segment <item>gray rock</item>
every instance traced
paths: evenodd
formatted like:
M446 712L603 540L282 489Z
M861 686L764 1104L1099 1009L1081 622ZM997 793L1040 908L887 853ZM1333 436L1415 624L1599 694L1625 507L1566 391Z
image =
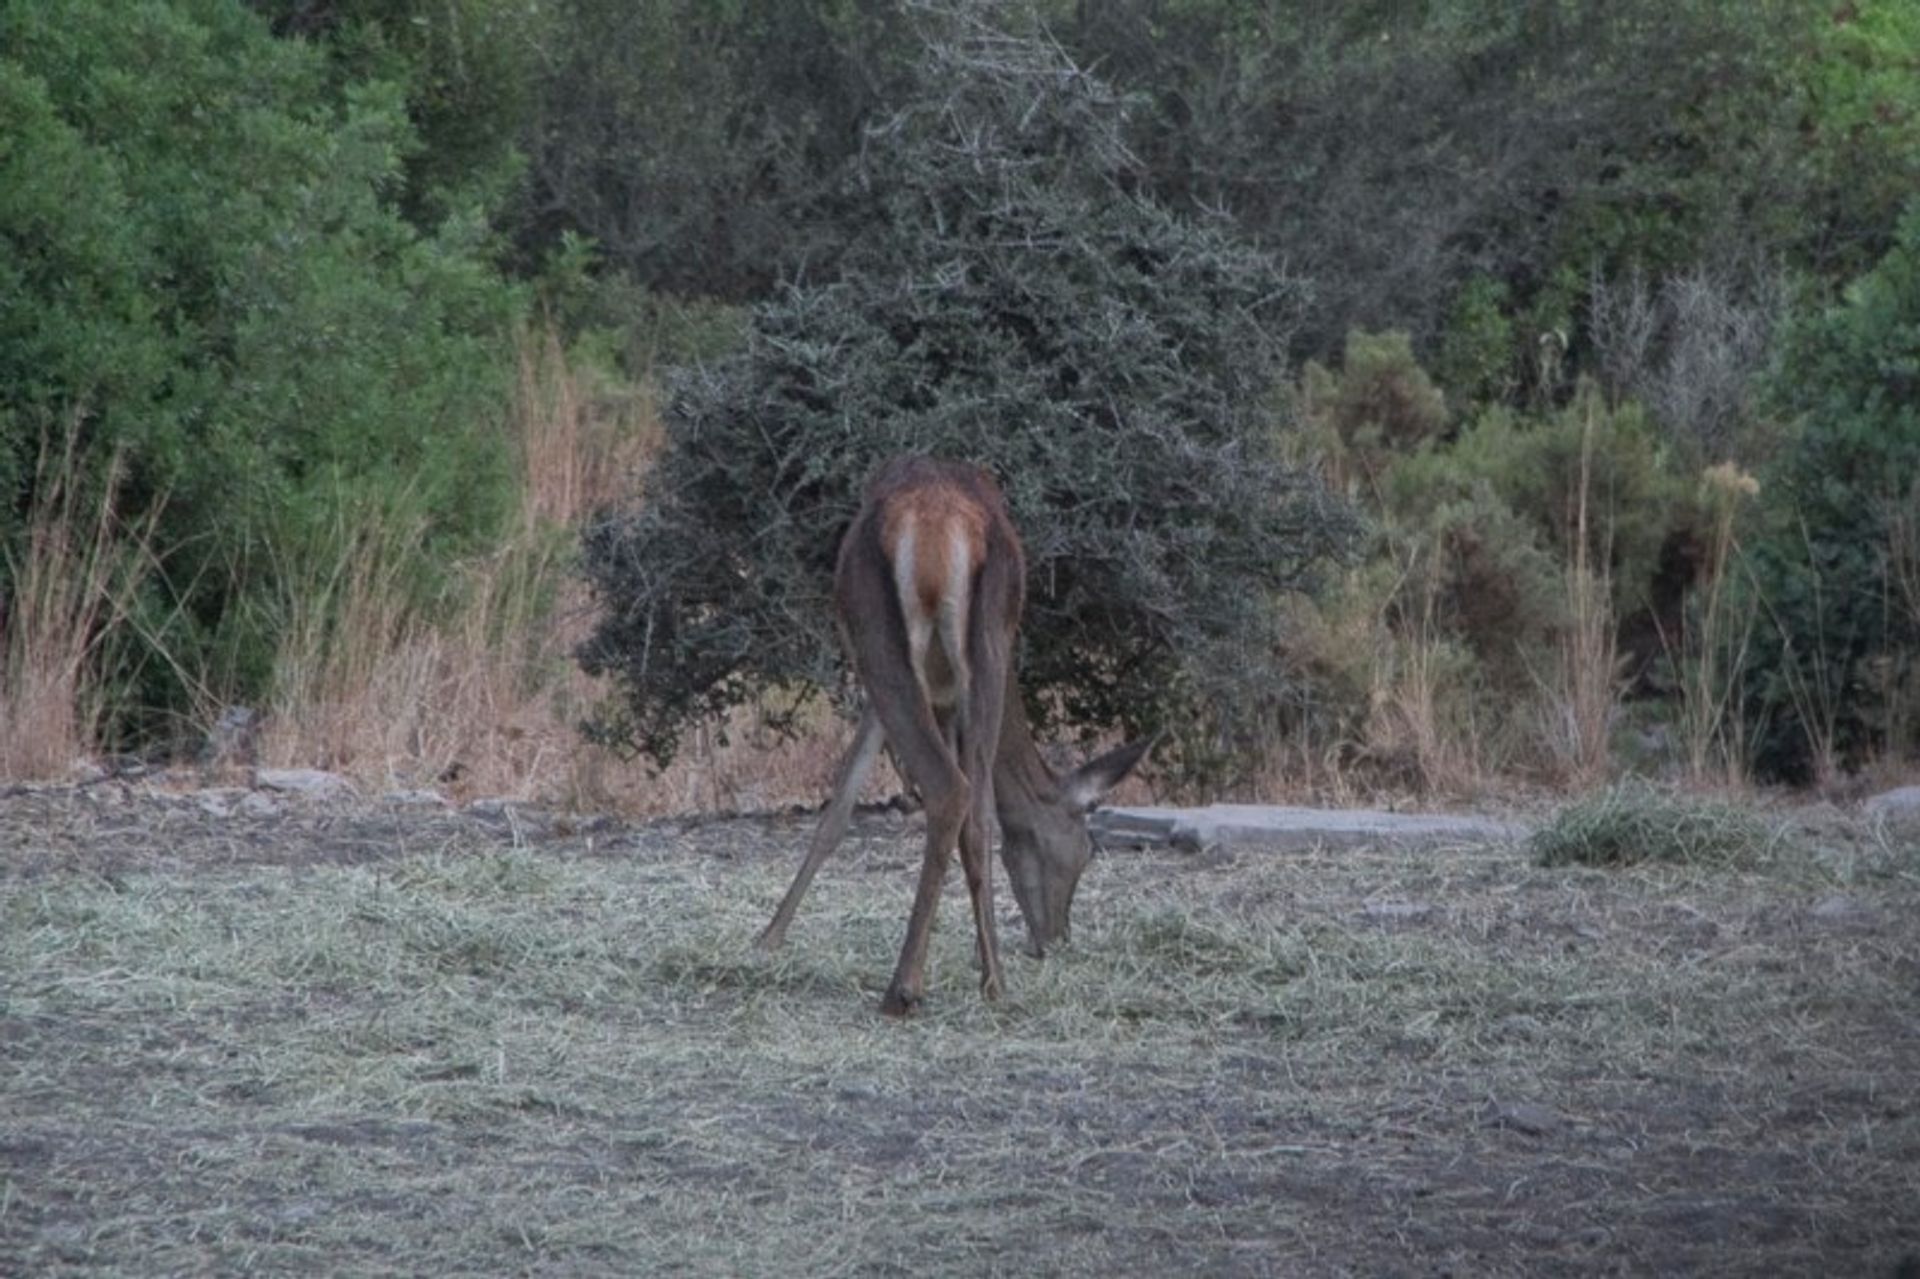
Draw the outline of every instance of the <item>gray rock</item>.
M81 786L91 785L107 779L111 774L97 763L86 759L75 759L69 767L67 777L68 783Z
M317 769L283 769L261 768L254 772L255 785L263 790L321 798L341 798L354 795L358 792L349 780L337 774Z
M385 803L395 806L420 807L448 807L448 800L440 793L431 789L413 788L389 790L382 798Z
M1225 844L1286 851L1390 845L1405 847L1512 842L1525 837L1529 831L1521 824L1483 817L1222 804L1199 808L1130 807L1099 809L1089 821L1090 830L1104 843L1113 845L1162 846L1198 850Z
M194 804L203 811L213 816L223 818L231 816L239 802L252 792L236 788L210 788L195 792L193 796Z
M1920 784L1899 787L1876 795L1864 801L1863 811L1870 818L1881 822L1890 827L1905 829L1920 829Z
M248 793L235 804L234 811L239 814L252 817L265 817L277 815L281 811L280 805L269 796L261 792L256 791Z
M1834 894L1823 898L1811 908L1810 915L1816 922L1832 927L1843 927L1873 924L1875 915L1870 907L1858 899L1844 894Z
M1558 1131L1565 1125L1562 1117L1550 1108L1532 1103L1500 1103L1496 1102L1482 1120L1483 1126L1506 1128L1532 1136L1545 1136Z

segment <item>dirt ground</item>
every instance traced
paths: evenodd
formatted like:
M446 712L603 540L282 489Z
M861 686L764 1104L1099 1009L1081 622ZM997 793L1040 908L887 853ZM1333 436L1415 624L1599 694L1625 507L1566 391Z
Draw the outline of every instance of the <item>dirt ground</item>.
M779 958L748 954L805 843L808 818L635 826L522 812L286 800L257 810L111 783L0 796L0 1274L350 1273L354 1274L1851 1275L1920 1275L1920 848L1834 817L1798 823L1740 867L1540 868L1522 847L1305 854L1106 852L1087 875L1071 948L1040 963L1010 954L1008 999L989 1007L976 997L961 889L950 879L923 1015L898 1024L875 1014L910 898L917 826L894 813L861 817L849 848L823 871ZM1021 939L1003 887L1002 938Z

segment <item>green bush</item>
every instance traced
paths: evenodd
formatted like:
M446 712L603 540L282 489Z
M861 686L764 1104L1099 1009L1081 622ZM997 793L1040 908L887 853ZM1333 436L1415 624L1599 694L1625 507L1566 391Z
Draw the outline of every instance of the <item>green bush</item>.
M567 8L533 0L255 0L245 5L266 17L274 34L308 42L325 55L329 102L337 108L369 81L400 88L415 138L399 155L404 181L394 192L397 206L415 226L430 234L447 218L477 210L509 212L507 200L524 174L522 134L535 119L543 75L556 39L567 29Z
M1440 336L1435 363L1436 378L1462 406L1504 403L1516 388L1515 366L1516 354L1514 325L1506 310L1510 291L1504 283L1483 274L1470 278L1453 300Z
M100 0L15 0L0 6L0 476L13 498L0 507L0 542L16 563L35 457L70 430L79 432L82 463L96 485L111 454L127 462L120 516L131 525L153 516L158 572L107 659L121 675L122 728L155 728L197 696L257 697L268 679L277 620L290 587L334 563L358 526L382 518L423 529L427 555L408 574L426 599L445 558L494 528L507 503L508 450L500 425L507 333L521 302L490 266L482 214L461 214L422 234L397 213L402 159L414 145L399 86L371 80L334 95L315 47L273 37L262 20L230 0L191 0L131 7Z
M1455 436L1445 434L1440 397L1401 336L1349 338L1349 362L1336 372L1309 365L1300 396L1311 438L1374 518L1366 561L1298 632L1294 656L1310 674L1336 721L1360 728L1359 755L1394 765L1395 738L1411 739L1424 755L1419 769L1426 779L1507 758L1540 737L1548 678L1569 660L1565 647L1578 623L1574 574L1583 519L1587 541L1584 562L1611 590L1609 613L1617 638L1660 630L1651 618L1673 541L1684 541L1698 519L1693 486L1679 474L1675 454L1634 404L1611 407L1584 381L1565 407L1528 415L1498 405L1481 409ZM1631 652L1643 667L1656 658L1642 645Z
M1370 477L1377 473L1391 455L1407 453L1428 442L1440 440L1449 422L1444 397L1415 358L1407 334L1399 332L1371 333L1355 330L1347 335L1343 361L1337 374L1316 363L1309 363L1302 374L1302 409L1316 434Z
M1584 501L1588 562L1607 571L1613 583L1616 615L1624 616L1644 606L1662 545L1671 531L1691 519L1692 479L1677 472L1669 447L1634 403L1610 408L1591 384L1582 383L1568 405L1531 420L1499 408L1485 413L1463 432L1450 454L1455 466L1467 474L1486 478L1497 495L1521 517L1562 565L1571 564Z
M1803 323L1790 338L1774 396L1779 409L1797 416L1798 431L1760 487L1766 528L1751 547L1752 577L1763 619L1757 632L1750 712L1763 772L1800 779L1857 763L1873 755L1910 756L1920 749L1920 575L1913 570L1915 512L1920 509L1920 205L1907 213L1893 249L1848 288L1842 302Z
M1121 104L1098 80L1062 64L1050 43L987 35L933 46L914 103L869 142L864 170L843 196L866 228L837 282L797 287L754 309L745 351L679 377L668 408L668 445L635 507L609 512L587 530L584 562L603 609L582 661L617 684L602 732L665 759L685 726L771 690L832 685L837 661L828 595L837 540L879 460L917 450L973 459L999 475L1028 549L1029 584L1022 679L1036 706L1083 727L1180 725L1188 734L1174 755L1191 767L1259 727L1289 678L1272 656L1276 599L1349 541L1352 521L1309 476L1282 463L1273 422L1281 353L1298 288L1269 258L1240 246L1215 225L1184 220L1130 191Z
M1465 635L1480 655L1506 673L1497 683L1538 668L1546 646L1566 619L1565 572L1574 559L1584 473L1588 562L1609 575L1615 617L1626 618L1647 607L1662 547L1669 536L1692 519L1691 488L1674 471L1667 451L1635 406L1609 409L1591 387L1584 387L1569 406L1536 419L1498 407L1481 412L1452 442L1436 443L1392 459L1378 486L1382 527L1402 545L1402 555L1430 576L1413 575L1408 586L1431 590L1439 600L1441 624Z

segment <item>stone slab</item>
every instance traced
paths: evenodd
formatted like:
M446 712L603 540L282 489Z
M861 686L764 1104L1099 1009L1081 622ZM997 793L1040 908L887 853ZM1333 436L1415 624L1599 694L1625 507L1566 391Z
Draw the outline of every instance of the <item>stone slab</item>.
M1881 822L1891 828L1920 831L1920 785L1909 785L1896 788L1871 797L1864 802L1863 811L1870 818Z
M1120 807L1099 809L1088 822L1097 839L1110 846L1167 846L1195 850L1218 846L1257 847L1285 851L1388 845L1399 847L1505 843L1525 838L1530 830L1522 824L1487 817L1360 810L1219 804L1200 808Z

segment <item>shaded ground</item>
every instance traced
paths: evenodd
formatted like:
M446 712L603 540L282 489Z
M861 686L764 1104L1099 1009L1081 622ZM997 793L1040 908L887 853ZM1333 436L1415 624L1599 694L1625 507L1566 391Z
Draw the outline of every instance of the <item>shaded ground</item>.
M949 885L926 1016L894 1025L872 1011L900 938L917 850L906 818L870 817L820 879L777 962L747 956L805 841L806 820L635 828L364 806L219 816L186 799L102 787L0 798L0 1274L271 1272L615 1274L1892 1274L1920 1241L1920 851L1834 825L1762 852L1744 869L1543 870L1514 848L1288 854L1112 853L1094 866L1076 909L1076 946L1042 964L1014 958L1007 1002L977 1000L958 886Z

